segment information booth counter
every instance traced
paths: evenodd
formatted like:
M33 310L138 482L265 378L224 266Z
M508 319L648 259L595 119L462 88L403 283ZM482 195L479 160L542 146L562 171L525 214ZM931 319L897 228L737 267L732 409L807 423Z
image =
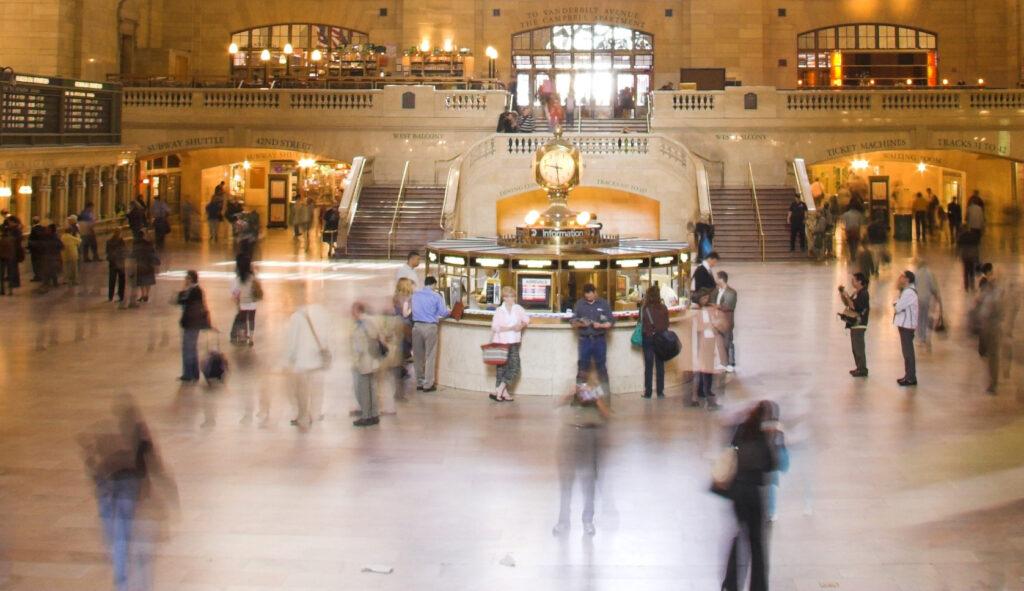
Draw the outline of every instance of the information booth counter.
M585 284L595 284L601 297L613 304L615 324L608 337L608 364L612 393L640 392L643 387L643 353L631 346L630 337L638 317L639 305L648 287L657 284L670 311L671 327L682 339L685 351L668 365L666 372L666 388L677 387L690 366L688 296L690 269L689 244L657 240L621 239L617 245L568 250L553 246L522 247L504 246L495 238L482 238L430 242L426 254L426 274L436 276L448 306L462 301L466 311L461 321L447 320L442 325L439 349L439 384L462 390L489 391L494 388L494 369L481 363L480 345L491 341L490 324L504 285L516 288L517 300L530 314L531 326L525 331L521 348L522 376L513 391L518 394L559 395L569 391L576 376L577 335L570 323L571 311Z

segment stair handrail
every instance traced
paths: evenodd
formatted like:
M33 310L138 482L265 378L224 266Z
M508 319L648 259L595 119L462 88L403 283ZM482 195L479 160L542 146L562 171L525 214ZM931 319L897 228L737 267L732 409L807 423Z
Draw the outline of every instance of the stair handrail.
M703 212L706 211L709 223L713 226L714 222L712 203L710 195L710 187L706 168L703 162L699 159L695 158L697 173L696 179L699 209Z
M367 159L361 156L356 156L352 162L351 175L352 179L349 186L343 191L342 198L338 208L344 207L347 202L346 219L344 223L344 242L347 255L348 235L355 217L363 185L363 176L365 171ZM336 239L336 243L340 243L342 239L340 232Z
M752 163L748 162L748 168L753 202L755 209L756 218L759 237L761 257L762 262L766 261L765 254L765 237L757 193L755 180L752 165Z
M396 228L400 208L404 195L407 181L410 162L405 161L401 180L392 219L391 225L388 234L388 242L387 259L391 261L393 247L394 235Z
M461 176L461 170L462 156L460 153L458 163L449 167L442 204L439 223L440 229L447 235L448 230L445 224L446 211L448 206L449 196L453 199L457 199L459 183Z
M797 191L809 212L816 212L816 207L811 188L805 160L802 158L796 158L792 161L792 165Z

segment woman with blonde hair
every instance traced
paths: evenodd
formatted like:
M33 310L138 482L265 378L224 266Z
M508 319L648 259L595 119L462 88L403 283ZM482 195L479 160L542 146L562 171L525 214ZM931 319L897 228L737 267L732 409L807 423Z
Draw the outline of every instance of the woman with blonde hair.
M523 331L529 324L529 317L523 307L516 303L516 290L510 286L506 286L501 289L502 303L496 311L492 321L492 343L505 344L509 346L508 357L504 365L497 366L496 389L489 397L493 400L500 402L513 400L508 387L520 376L520 358L519 353Z

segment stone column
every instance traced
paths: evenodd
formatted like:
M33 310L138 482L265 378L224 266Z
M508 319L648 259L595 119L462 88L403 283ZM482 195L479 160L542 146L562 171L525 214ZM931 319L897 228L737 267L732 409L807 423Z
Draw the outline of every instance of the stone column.
M86 180L85 169L74 170L70 176L70 187L68 207L68 215L72 214L76 215L84 209L85 198Z
M23 195L18 192L21 186L27 185L32 187L33 173L20 173L13 176L10 185L12 192L12 200L16 214L27 227L31 221L31 213L32 199L37 197L33 195ZM17 178L17 182L13 181Z
M98 178L101 178L99 193L100 197L99 210L101 219L110 219L115 217L115 206L114 208L116 183L115 167L100 167L98 171Z
M128 174L127 166L117 166L114 171L116 187L115 195L116 197L115 211L119 208L123 211L126 211L126 207L131 198L129 195L130 189L130 184Z
M45 170L40 172L40 180L38 194L33 194L32 199L38 203L38 214L42 222L45 223L52 220L51 214L52 196L52 188L53 176L52 171Z
M90 168L86 176L86 186L85 203L91 202L94 206L94 213L98 219L103 219L102 202L102 195L101 191L102 185L102 173L103 167L98 166Z
M68 205L70 176L65 168L56 172L53 176L57 183L51 196L51 204L50 219L60 227L63 225L68 214Z

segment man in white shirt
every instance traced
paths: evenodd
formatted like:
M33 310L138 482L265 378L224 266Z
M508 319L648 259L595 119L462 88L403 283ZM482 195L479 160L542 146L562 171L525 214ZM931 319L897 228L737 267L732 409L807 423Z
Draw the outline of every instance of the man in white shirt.
M423 284L418 275L417 269L420 263L420 256L417 251L408 252L406 265L405 263L397 270L395 278L395 283L402 278L406 278L413 282L415 290Z
M916 363L914 345L914 335L919 319L919 301L915 284L916 278L914 273L908 270L899 276L898 285L900 292L900 296L894 304L894 314L893 323L899 330L901 345L905 368L905 376L897 381L900 386L912 386L917 385L916 372Z

